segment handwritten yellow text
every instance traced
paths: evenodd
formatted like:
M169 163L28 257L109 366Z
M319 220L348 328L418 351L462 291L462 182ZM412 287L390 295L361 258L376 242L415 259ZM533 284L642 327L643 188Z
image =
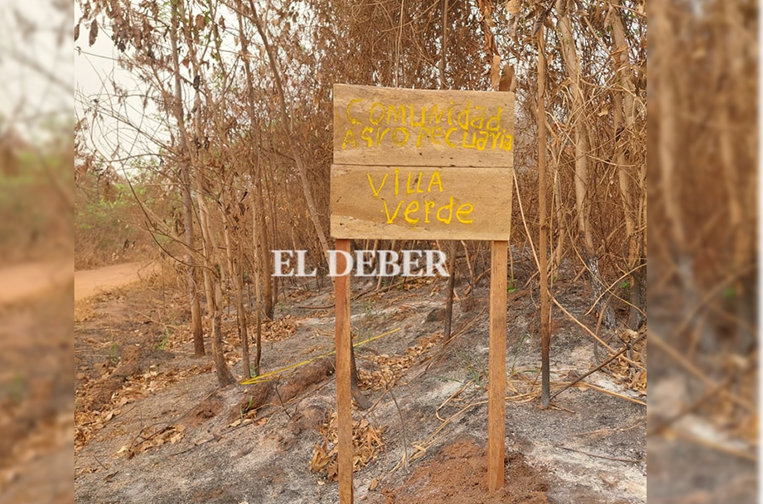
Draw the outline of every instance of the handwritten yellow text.
M349 101L346 110L346 118L349 124L343 135L342 150L391 146L397 147L414 146L417 150L430 145L434 145L456 149L474 149L478 151L511 151L513 147L513 137L502 123L503 108L499 106L492 110L488 110L483 106L467 102L465 106L455 107L452 101L446 108L436 104L416 106L412 104L391 104L355 98Z
M383 176L377 175L376 180L372 174L366 174L373 197L381 200L382 206L381 211L387 224L394 224L400 216L411 225L422 224L429 224L438 221L448 225L454 222L465 224L473 224L473 219L471 215L474 210L474 205L468 202L456 204L454 196L449 196L443 203L441 193L445 192L440 171L436 170L425 176L423 171L410 171L406 174L402 174L400 168L394 168L392 172L386 172ZM392 206L387 200L398 199L397 203ZM383 194L384 187L388 190Z

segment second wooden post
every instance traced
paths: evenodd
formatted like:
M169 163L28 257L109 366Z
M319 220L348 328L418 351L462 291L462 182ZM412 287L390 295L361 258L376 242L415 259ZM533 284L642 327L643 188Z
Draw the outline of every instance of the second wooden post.
M506 383L507 295L507 263L508 241L492 241L491 265L489 345L488 396L488 485L490 493L502 487L504 480L505 442L505 405Z
M348 274L335 277L335 318L336 374L338 438L338 456L339 500L340 504L353 504L353 463L351 373L351 348L350 311L350 274L348 270ZM350 241L346 239L337 239L335 245L336 251L350 252ZM337 272L343 272L349 269L343 254L337 254Z

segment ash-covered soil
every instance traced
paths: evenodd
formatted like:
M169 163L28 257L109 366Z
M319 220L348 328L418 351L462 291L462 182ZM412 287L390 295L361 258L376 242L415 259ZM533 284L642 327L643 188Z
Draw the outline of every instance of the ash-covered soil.
M620 372L598 372L583 380L597 387L575 386L559 395L548 410L540 409L540 346L535 329L538 316L537 293L526 287L509 294L508 317L506 440L506 482L502 491L488 496L486 485L488 321L488 289L482 285L454 304L454 338L445 346L442 341L445 282L440 280L394 287L376 294L372 285L354 282L351 329L359 342L383 335L356 348L362 391L373 407L357 411L355 501L381 504L430 502L469 503L646 503L646 416L645 399ZM170 293L169 285L158 279L78 304L75 326L76 379L75 496L78 503L337 503L338 489L333 477L331 414L335 408L335 388L331 355L272 376L268 382L219 390L209 357L195 360L181 297ZM331 293L311 286L309 290L293 288L277 307L275 322L263 326L263 374L332 352L334 324ZM552 350L552 391L595 366L592 337L578 325L555 308ZM557 300L592 331L597 326L594 314L588 314L590 294L582 285L556 284ZM234 313L227 311L226 355L238 377L241 369ZM623 344L611 334L612 347L619 349Z

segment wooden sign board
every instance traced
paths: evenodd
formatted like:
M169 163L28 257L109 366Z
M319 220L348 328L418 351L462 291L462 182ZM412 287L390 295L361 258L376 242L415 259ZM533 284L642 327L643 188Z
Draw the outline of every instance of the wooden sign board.
M331 172L331 233L337 238L375 239L411 239L508 240L510 231L512 174L510 169L486 168L453 168L333 165Z
M508 168L513 166L514 94L479 91L448 91L418 90L335 84L334 89L334 164L371 165L493 167Z
M336 238L335 249L350 253L350 239L491 240L491 278L488 415L488 487L491 492L500 489L504 480L506 357L507 253L511 222L513 163L514 97L512 93L394 89L363 86L334 85L334 163L331 169L331 235ZM337 412L338 416L338 468L340 504L353 504L353 494L350 303L350 274L335 278Z
M513 168L514 94L477 91L442 91L387 88L336 84L334 88L334 163L331 170L331 235L336 238L437 240L441 239L508 240L511 223L511 205Z

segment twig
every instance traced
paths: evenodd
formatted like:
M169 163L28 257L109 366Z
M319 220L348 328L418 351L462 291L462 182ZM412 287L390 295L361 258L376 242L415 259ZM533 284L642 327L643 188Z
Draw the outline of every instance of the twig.
M442 403L438 407L435 411L435 415L441 422L445 422L446 420L439 416L439 411L448 403L459 395L469 387L473 382L474 384L474 379L472 379L450 396Z
M200 446L202 445L200 444L192 444L190 447L183 450L181 450L175 453L171 453L167 455L170 457L174 457L191 451L195 449Z
M279 391L277 387L280 380L275 380L273 384L273 389L275 390L276 394L277 395L281 406L288 419L291 420L291 416L286 408L286 407L282 399Z
M461 334L465 332L475 325L485 313L486 309L484 308L468 322L456 329L452 334L450 339L443 344L436 354L431 357L431 359L427 365L425 371L427 371L443 357L447 352L451 350L448 345L449 343Z
M97 456L93 455L91 455L94 460L104 469L108 471L109 469L99 460Z
M406 472L409 472L408 465L407 437L406 432L406 427L404 419L398 403L390 387L388 391L393 400L401 420L402 433L404 444L403 446L404 450L404 457L403 466Z
M477 402L471 403L465 406L457 412L450 416L446 421L441 423L427 438L427 439L419 443L414 443L411 445L418 449L411 458L413 460L422 457L426 452L427 448L432 446L442 436L438 436L442 430L456 418L475 406L487 404L488 400L483 400ZM389 472L394 473L404 463L401 461L396 464Z
M680 335L690 326L704 306L716 297L722 290L742 276L751 272L757 265L756 261L734 272L730 273L727 277L712 288L691 308L682 321L672 332L673 334Z
M584 385L592 389L614 397L617 397L646 407L648 403L623 395L624 394L619 394L591 384L586 382Z
M597 341L611 352L614 352L614 349L606 343L600 338L592 331L576 318L568 311L557 301L555 296L551 296L551 300L570 318L578 325L582 328L587 332Z

